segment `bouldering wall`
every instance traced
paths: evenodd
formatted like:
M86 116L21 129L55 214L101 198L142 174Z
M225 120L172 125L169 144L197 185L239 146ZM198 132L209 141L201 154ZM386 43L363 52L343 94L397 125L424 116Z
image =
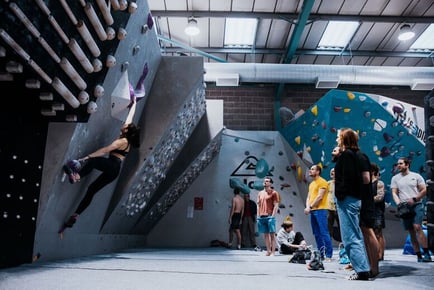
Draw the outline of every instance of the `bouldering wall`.
M299 117L292 120L282 129L281 133L298 154L302 157L303 161L308 163L319 163L323 165L323 177L328 177L333 164L331 160L331 152L336 144L337 131L341 128L349 127L359 132L359 144L361 148L369 157L371 162L377 163L380 167L381 178L386 186L386 203L392 203L388 210L393 215L395 211L390 189L390 179L396 173L395 164L399 157L407 157L412 160L411 169L425 176L425 166L424 125L422 120L424 120L423 108L392 100L382 96L339 90L331 90Z

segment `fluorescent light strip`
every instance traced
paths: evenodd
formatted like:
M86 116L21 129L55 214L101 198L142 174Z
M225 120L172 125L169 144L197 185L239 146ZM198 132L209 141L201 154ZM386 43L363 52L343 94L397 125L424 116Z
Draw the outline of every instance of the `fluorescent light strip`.
M319 43L318 47L329 48L333 47L334 48L345 48L353 36L359 26L359 22L349 21L330 21L328 24L326 29Z
M255 39L258 21L254 18L226 18L225 32L225 36L224 45L227 46L252 46Z
M430 49L434 49L434 24L431 24L415 41L412 45L411 44L410 50L419 50Z

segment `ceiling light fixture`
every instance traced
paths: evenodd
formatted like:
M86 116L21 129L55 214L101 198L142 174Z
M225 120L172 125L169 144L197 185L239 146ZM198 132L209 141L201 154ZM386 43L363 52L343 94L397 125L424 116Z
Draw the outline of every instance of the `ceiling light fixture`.
M400 41L404 41L412 39L415 35L415 33L411 30L410 26L411 25L405 24L401 26L400 31L398 38Z
M199 34L200 32L200 30L197 24L197 20L192 17L188 19L188 24L186 27L184 31L187 35L191 36L195 36Z

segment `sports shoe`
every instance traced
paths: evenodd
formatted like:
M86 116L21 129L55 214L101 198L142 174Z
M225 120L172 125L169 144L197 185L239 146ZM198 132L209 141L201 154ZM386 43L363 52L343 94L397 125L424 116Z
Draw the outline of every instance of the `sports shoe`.
M328 257L327 256L324 260L324 262L328 262L329 263L333 261L333 259Z
M368 272L360 272L358 273L354 273L348 277L348 280L359 280L368 281L370 277L370 273Z
M78 160L70 160L64 165L67 166L71 171L75 172L79 172L81 170L82 166L81 162Z
M69 181L72 185L73 184L80 181L80 175L77 173L81 170L82 164L77 160L69 160L63 167L63 171L68 175Z
M255 251L260 252L262 251L262 248L258 246L257 245L254 249Z
M241 249L241 245L237 245L237 249L240 250Z
M431 255L430 257L429 253L425 253L423 257L424 258L418 258L418 262L432 262Z

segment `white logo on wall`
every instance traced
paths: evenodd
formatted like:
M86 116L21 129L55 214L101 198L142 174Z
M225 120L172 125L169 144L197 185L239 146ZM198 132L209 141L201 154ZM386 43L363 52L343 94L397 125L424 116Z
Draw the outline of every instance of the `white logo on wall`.
M378 95L368 95L375 100L387 110L396 120L400 124L407 129L409 133L413 135L423 144L425 144L425 133L424 112L424 108L408 103L399 101L386 97Z

